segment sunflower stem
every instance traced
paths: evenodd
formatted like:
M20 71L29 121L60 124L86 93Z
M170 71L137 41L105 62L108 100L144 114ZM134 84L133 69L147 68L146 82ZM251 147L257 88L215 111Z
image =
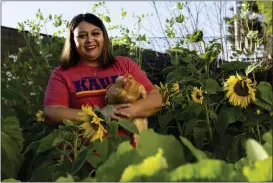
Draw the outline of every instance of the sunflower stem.
M209 112L207 104L207 99L206 101L205 107L206 113L206 120L208 125L209 131L211 141L212 143L212 131L210 123L209 114Z
M77 145L78 141L78 137L81 135L76 134L76 137L74 143L74 160L78 159L77 158L78 153L77 149L78 143Z
M257 121L257 128L259 141L260 145L262 143L261 140L261 136L259 127L258 120Z

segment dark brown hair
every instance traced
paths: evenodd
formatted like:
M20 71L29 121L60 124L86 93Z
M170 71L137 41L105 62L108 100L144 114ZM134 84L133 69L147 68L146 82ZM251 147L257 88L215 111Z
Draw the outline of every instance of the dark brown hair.
M73 32L78 25L83 21L85 21L98 27L102 30L104 39L104 43L102 53L99 58L99 65L104 68L108 67L114 63L115 59L111 52L109 43L109 39L107 31L102 21L96 16L92 14L88 13L84 14L80 14L76 16L72 19L70 23L67 31L67 35L65 43L60 60L60 66L64 69L75 66L78 64L79 60L79 56L76 50L76 48L74 40L74 34Z

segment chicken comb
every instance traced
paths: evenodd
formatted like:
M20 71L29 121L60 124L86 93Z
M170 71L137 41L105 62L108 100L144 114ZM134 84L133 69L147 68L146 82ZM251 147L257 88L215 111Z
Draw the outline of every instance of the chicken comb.
M132 75L129 73L127 73L123 76L126 78L127 78Z

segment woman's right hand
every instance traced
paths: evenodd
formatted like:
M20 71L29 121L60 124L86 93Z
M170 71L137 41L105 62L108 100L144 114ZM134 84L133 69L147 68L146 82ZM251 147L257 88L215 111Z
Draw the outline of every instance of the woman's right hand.
M126 103L128 104L117 104L113 105L114 107L114 109L110 115L110 118L114 120L119 120L125 117L121 116L120 116L115 113L120 109L125 108L132 106L131 105L131 103Z

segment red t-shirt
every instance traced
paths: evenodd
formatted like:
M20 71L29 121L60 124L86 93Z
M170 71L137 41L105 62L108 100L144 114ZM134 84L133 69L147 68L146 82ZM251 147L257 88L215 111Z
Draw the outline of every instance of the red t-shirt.
M90 66L82 62L78 63L76 67L70 67L69 69L65 70L60 67L55 68L49 80L47 88L45 93L44 106L51 105L60 105L72 108L80 109L82 105L86 105L87 104L92 106L96 105L101 108L106 105L104 101L105 93L107 86L113 83L118 76L130 73L137 81L143 85L148 92L155 88L154 86L137 64L132 60L127 57L116 56L116 63L109 67L105 69L100 67L96 67Z

